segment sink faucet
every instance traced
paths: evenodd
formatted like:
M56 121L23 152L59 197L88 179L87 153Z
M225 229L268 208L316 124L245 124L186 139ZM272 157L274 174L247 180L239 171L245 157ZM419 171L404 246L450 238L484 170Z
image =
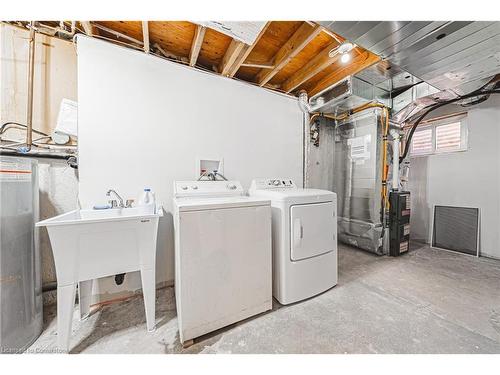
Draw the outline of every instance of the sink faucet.
M106 195L109 197L111 196L111 192L112 193L118 198L119 202L119 206L120 208L124 208L125 207L124 202L122 198L115 190L111 189L107 191ZM114 204L112 199L112 208L115 208ZM115 201L114 201L115 203L117 202Z

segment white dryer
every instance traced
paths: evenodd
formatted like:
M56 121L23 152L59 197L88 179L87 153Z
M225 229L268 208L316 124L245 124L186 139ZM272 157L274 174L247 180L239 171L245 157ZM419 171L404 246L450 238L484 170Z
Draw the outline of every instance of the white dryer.
M249 196L270 199L272 208L273 266L273 295L282 304L290 304L311 297L327 290L337 284L337 239L336 194L330 191L314 189L299 189L291 179L257 179L253 181L249 190Z
M236 181L176 181L174 185L175 270L175 290L180 339L181 343L268 310L272 309L272 259L271 236L271 209L269 199L245 196L241 184Z

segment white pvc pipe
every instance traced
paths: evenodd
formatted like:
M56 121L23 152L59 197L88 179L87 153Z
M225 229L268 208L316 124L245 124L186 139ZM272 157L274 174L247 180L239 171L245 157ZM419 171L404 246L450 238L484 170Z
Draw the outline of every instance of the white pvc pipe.
M393 155L392 160L393 158L392 179L392 190L399 190L399 155L400 137L399 133L396 131L392 131L393 142L392 146L393 150Z
M308 99L307 92L303 90L301 90L299 94L298 100L298 104L302 112L308 114L311 110L311 108L308 102Z

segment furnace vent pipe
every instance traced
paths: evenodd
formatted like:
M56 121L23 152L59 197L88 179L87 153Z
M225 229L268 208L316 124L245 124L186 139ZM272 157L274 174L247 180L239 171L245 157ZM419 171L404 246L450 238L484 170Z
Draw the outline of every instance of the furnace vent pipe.
M307 185L308 179L308 173L307 169L308 161L308 150L309 144L307 140L308 139L309 129L307 125L310 121L309 113L311 108L308 102L308 96L306 90L300 90L298 98L298 105L303 114L303 143L302 148L303 152L302 163L302 169L303 185L304 189Z
M393 152L392 161L393 165L392 172L392 190L395 191L399 190L399 163L400 135L397 130L393 130L391 133L393 139L392 146Z
M34 79L35 53L35 22L31 20L30 24L29 47L28 74L28 84L27 107L27 122L26 147L25 151L30 151L32 146L33 110Z
M298 104L300 108L303 113L308 114L311 110L311 108L308 102L308 96L306 91L305 90L301 90L299 93L298 100Z

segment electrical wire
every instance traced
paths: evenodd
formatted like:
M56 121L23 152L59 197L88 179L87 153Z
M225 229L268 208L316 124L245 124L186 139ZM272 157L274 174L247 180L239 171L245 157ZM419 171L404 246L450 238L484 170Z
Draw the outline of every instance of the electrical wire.
M490 95L481 95L477 100L465 103L460 103L459 105L462 107L468 107L476 105L481 103L487 100L488 100Z
M417 119L413 124L409 132L405 143L405 147L402 155L399 159L399 162L402 163L408 154L411 141L416 129L419 124L428 114L436 109L449 104L465 99L477 96L493 94L497 94L500 93L500 89L494 89L490 90L486 90L482 91L478 90L466 95L460 96L456 98L445 101L446 102L437 103L427 110L420 116Z
M17 129L24 128L22 129L27 128L27 125L22 124L17 122L5 122L7 123L3 123L0 127L0 134L2 134L7 130L12 127L19 128ZM33 132L40 135L44 136L48 136L49 135L45 133L34 129L32 129ZM8 126L10 125L15 125L13 126Z
M12 147L17 146L21 146L26 144L25 141L21 141L19 142L15 142L3 145L0 145L0 148L4 148L13 150L17 150L16 149ZM43 143L39 142L39 141L43 139L52 138L49 136L43 136L33 140L33 144L36 146L39 146Z

